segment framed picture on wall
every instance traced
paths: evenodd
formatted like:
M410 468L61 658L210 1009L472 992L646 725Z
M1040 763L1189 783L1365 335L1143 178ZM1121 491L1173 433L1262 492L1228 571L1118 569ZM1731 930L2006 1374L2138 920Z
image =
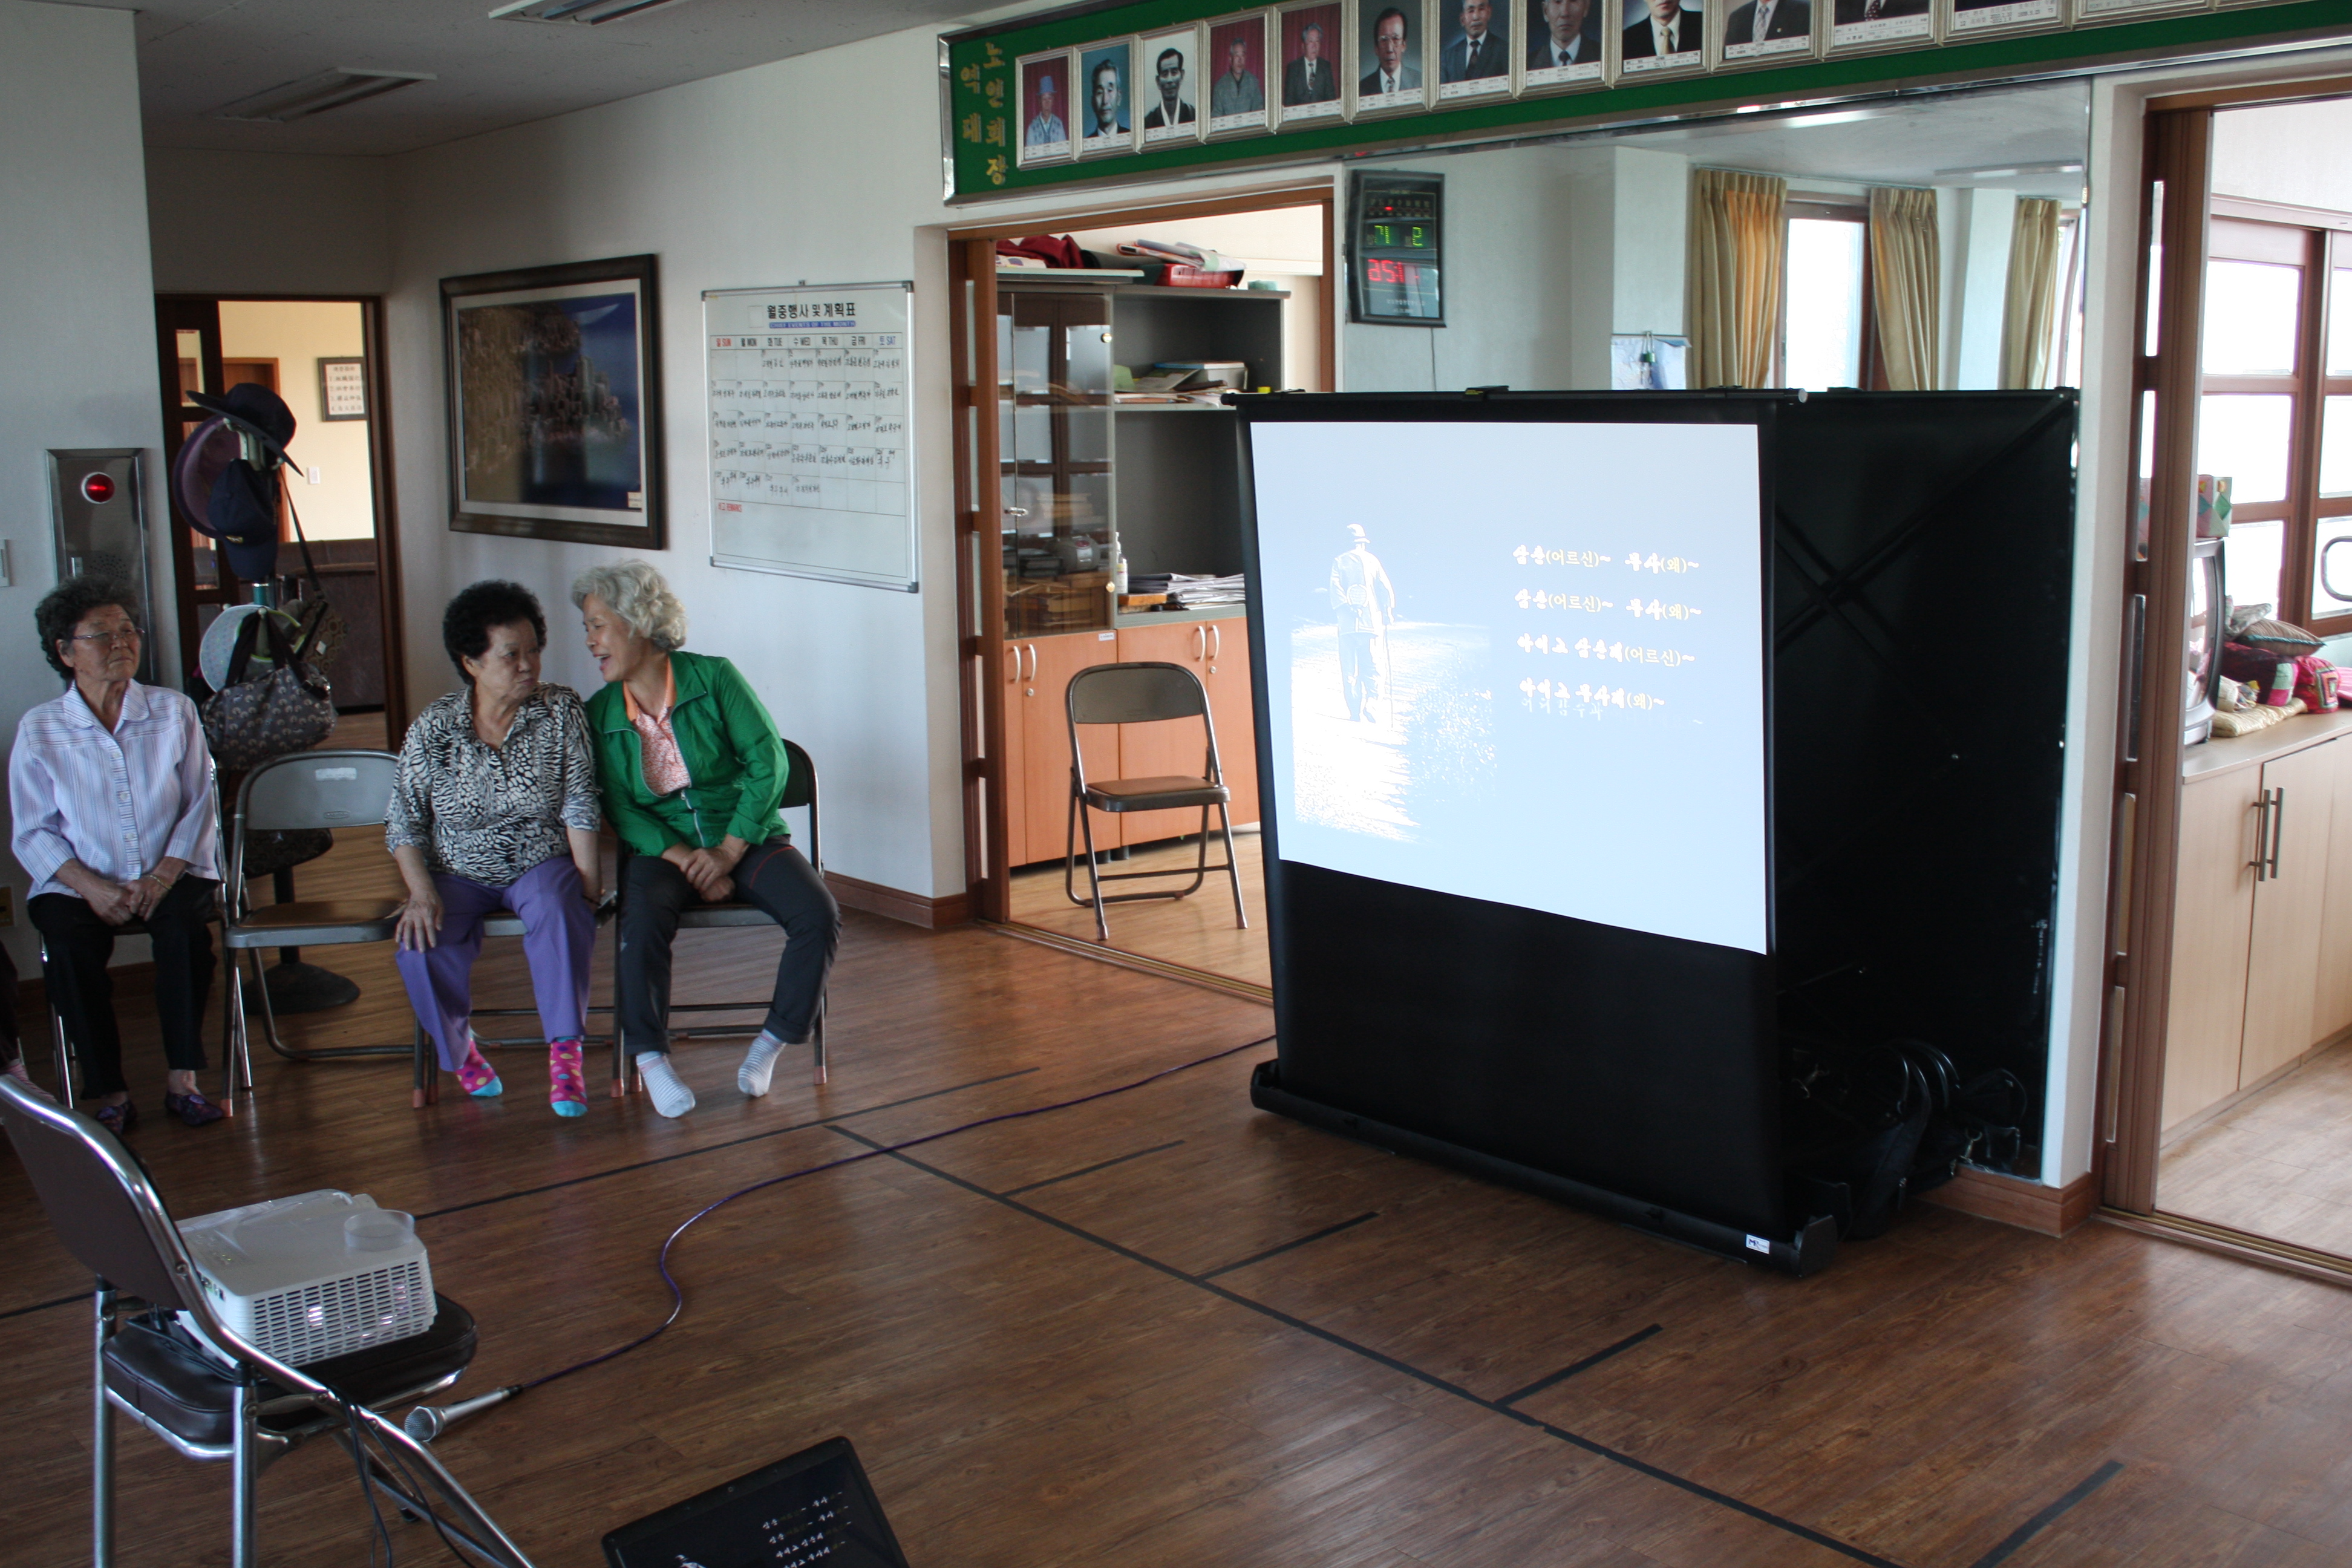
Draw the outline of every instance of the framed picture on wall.
M1521 82L1523 91L1535 92L1600 84L1602 77L1601 0L1517 0L1523 9L1521 33L1524 41Z
M1085 47L1078 51L1081 98L1078 102L1079 125L1076 130L1080 158L1129 154L1137 150L1131 106L1135 39L1129 37Z
M1206 125L1200 105L1202 75L1201 29L1196 26L1147 36L1139 39L1137 110L1141 114L1141 134L1146 147L1199 140Z
M1266 89L1270 13L1263 11L1214 24L1210 27L1205 69L1213 72L1208 88L1207 132L1213 137L1260 132L1270 129L1272 99Z
M1066 161L1074 155L1070 127L1075 108L1070 95L1072 57L1067 49L1023 58L1017 62L1020 89L1018 163L1024 166Z
M321 357L318 362L320 380L320 419L327 422L364 420L367 416L367 396L365 362L362 356Z
M1517 12L1512 0L1437 0L1438 98L1441 104L1453 104L1487 97L1508 96L1513 89L1513 58L1518 51L1513 37Z
M2007 32L2055 29L2065 26L2064 0L1937 0L1943 10L1943 37L1947 42L1959 42L1974 37Z
M1431 97L1430 5L1423 0L1359 0L1356 7L1353 107L1356 117L1427 109Z
M1913 47L1931 40L1934 35L1933 0L1815 0L1830 9L1825 49L1832 55L1857 53L1893 47Z
M1709 16L1720 18L1721 34L1717 42L1717 58L1722 65L1785 64L1811 57L1815 51L1816 14L1811 0L1717 0Z
M2148 16L2213 9L2213 0L2075 0L2074 16L2078 26L2134 19ZM2239 0L2239 3L2256 3L2256 0Z
M1677 0L1603 0L1615 8L1619 30L1620 79L1703 69L1706 63L1706 17L1699 9Z
M1276 11L1276 47L1280 64L1276 103L1277 125L1283 127L1344 117L1344 86L1339 75L1344 38L1344 5L1326 0L1313 0L1309 3L1283 6Z
M441 283L447 405L451 530L658 550L666 547L656 258L645 256L444 279Z

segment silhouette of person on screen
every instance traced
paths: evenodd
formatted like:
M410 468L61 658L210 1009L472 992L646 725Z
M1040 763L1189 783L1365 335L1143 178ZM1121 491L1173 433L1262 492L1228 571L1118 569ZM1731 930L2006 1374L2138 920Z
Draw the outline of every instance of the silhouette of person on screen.
M1348 525L1350 547L1336 558L1331 568L1329 592L1335 616L1341 681L1350 721L1363 721L1369 704L1388 699L1381 668L1385 661L1387 630L1393 617L1395 592L1380 561L1370 552L1366 533L1361 525Z

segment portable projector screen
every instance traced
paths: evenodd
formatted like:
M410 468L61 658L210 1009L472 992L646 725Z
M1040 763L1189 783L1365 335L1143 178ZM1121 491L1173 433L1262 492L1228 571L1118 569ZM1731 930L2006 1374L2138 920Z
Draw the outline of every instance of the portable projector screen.
M1274 824L1282 859L1333 871L1760 954L1769 952L1770 918L1760 455L1754 424L1373 419L1258 421L1250 431Z

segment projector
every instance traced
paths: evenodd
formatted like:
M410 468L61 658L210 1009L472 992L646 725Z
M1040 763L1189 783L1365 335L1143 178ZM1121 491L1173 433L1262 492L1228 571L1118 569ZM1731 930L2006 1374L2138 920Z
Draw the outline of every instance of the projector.
M323 1190L185 1219L177 1226L214 1314L232 1331L282 1363L297 1365L318 1362L425 1332L436 1319L436 1300L425 1247L415 1236L412 1215L381 1209L369 1195Z

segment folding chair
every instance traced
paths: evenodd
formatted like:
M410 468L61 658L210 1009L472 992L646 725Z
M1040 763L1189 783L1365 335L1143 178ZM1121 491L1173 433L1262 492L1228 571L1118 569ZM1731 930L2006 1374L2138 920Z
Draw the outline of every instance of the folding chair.
M0 1075L0 1118L60 1242L94 1275L92 1563L101 1568L115 1561L113 1412L119 1409L189 1459L231 1461L231 1568L257 1564L257 1479L263 1468L312 1436L333 1436L352 1453L364 1480L412 1516L436 1513L442 1531L498 1568L530 1568L529 1560L427 1448L379 1412L420 1399L457 1381L475 1354L475 1323L462 1305L436 1295L437 1316L426 1332L298 1368L279 1362L225 1327L196 1284L200 1274L144 1168L121 1142L87 1117L51 1105ZM362 1430L394 1458L392 1468L360 1440ZM226 1354L229 1365L198 1347L198 1335Z
M240 787L231 829L229 861L223 885L224 944L227 951L225 1040L234 1040L229 1091L253 1089L249 1034L245 1013L239 953L251 956L268 1045L281 1058L297 1061L417 1056L416 1042L295 1049L283 1042L271 1007L260 957L262 950L393 941L401 899L381 898L304 900L255 907L247 900L244 860L249 833L378 826L386 820L399 763L392 752L362 750L305 751L273 759L249 771Z
M1108 942L1107 903L1190 897L1212 872L1223 871L1230 877L1237 928L1247 929L1229 819L1230 791L1223 785L1214 730L1204 689L1197 675L1180 664L1154 661L1090 667L1073 677L1066 691L1066 704L1073 761L1070 818L1066 842L1066 897L1081 907L1089 901L1075 892L1075 861L1079 832L1083 829L1098 940ZM1159 776L1087 781L1078 731L1080 726L1175 721L1198 716L1206 740L1202 776ZM1191 868L1102 873L1087 808L1116 813L1190 807L1202 807L1198 864ZM1104 895L1103 881L1183 876L1189 869L1193 879L1182 889ZM1227 859L1221 866L1206 862L1210 807L1217 809Z
M822 878L818 773L805 750L788 738L779 737L787 759L787 784L780 806L786 810L804 809L808 819L804 854ZM738 928L773 924L763 911L746 902L694 905L680 913L679 931ZM616 1005L614 1010L613 1098L623 1098L637 1081L632 1055L625 1049ZM821 996L812 1033L814 1084L827 1082L825 1002ZM761 1024L716 1025L669 1030L671 1039L711 1038L756 1035ZM670 1013L757 1011L763 1016L771 1002L764 997L750 1001L671 1005ZM621 919L614 919L615 1001L617 1005ZM625 889L627 852L625 847L616 882Z

